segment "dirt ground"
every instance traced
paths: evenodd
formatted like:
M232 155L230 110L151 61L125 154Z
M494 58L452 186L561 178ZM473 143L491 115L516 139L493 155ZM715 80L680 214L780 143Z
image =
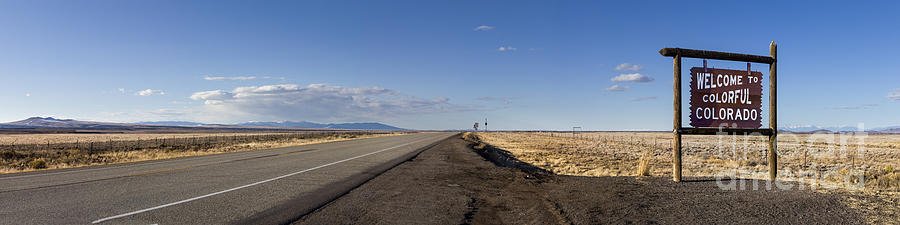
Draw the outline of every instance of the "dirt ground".
M714 224L727 223L750 224L794 224L803 223L836 224L897 223L897 213L873 217L857 207L850 207L842 201L850 194L828 194L807 190L765 190L765 181L747 180L725 181L726 184L735 184L736 190L721 190L716 181L695 178L693 182L673 183L666 177L598 177L555 175L516 160L497 149L472 150L470 143L459 138L451 138L423 152L413 159L390 170L321 208L301 218L295 224L600 224L654 223L675 224ZM864 197L854 196L864 207L874 203Z

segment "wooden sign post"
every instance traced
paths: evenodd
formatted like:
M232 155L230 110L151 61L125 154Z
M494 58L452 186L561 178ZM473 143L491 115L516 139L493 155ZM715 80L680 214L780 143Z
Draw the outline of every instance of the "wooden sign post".
M712 51L675 48L664 48L659 51L661 55L674 58L673 101L674 116L673 121L673 180L679 183L682 179L682 142L681 138L682 134L695 135L713 135L723 133L733 135L757 133L763 135L767 135L769 144L768 153L769 179L774 181L777 176L777 132L776 81L777 47L774 41L770 45L770 56L762 56ZM695 67L691 69L691 94L690 99L691 107L691 127L682 127L681 68L682 57L748 62L748 70L732 70L707 68L705 62L703 67ZM763 63L769 65L769 128L761 128L761 117L762 73L750 70L750 63Z

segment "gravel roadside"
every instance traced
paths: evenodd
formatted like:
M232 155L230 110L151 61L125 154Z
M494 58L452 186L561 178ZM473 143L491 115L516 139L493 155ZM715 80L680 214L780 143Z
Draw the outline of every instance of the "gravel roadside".
M483 157L470 147L470 143L457 137L448 139L423 152L416 157L388 171L330 203L303 217L293 224L543 224L672 223L683 224L688 223L789 224L804 223L855 224L864 223L859 212L841 203L841 197L807 190L765 190L765 182L752 180L734 181L738 190L721 190L715 181L708 181L675 183L664 177L596 177L562 176L526 168L502 156L502 151L490 148L482 152Z

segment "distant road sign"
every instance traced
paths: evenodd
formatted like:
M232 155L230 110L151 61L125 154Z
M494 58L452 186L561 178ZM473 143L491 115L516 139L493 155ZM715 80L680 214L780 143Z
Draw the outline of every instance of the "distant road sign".
M762 73L757 71L721 69L698 67L692 67L691 72L690 93L690 125L694 127L717 127L724 126L734 128L761 128L761 117Z

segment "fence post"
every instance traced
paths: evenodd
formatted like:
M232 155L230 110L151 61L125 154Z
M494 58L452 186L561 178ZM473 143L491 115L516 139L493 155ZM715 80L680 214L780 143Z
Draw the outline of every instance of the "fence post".
M777 110L776 103L777 99L776 94L776 89L777 55L777 46L773 40L770 45L770 56L775 60L770 65L770 81L769 79L770 89L769 101L770 105L769 110L770 110L769 123L770 129L772 129L772 133L769 137L768 159L769 169L769 179L775 182L777 175Z
M681 140L681 134L678 132L682 125L681 114L682 116L681 85L681 54L676 54L674 58L673 85L674 92L673 105L674 112L673 125L673 168L673 181L678 182L682 181L682 154L681 149L682 145Z

